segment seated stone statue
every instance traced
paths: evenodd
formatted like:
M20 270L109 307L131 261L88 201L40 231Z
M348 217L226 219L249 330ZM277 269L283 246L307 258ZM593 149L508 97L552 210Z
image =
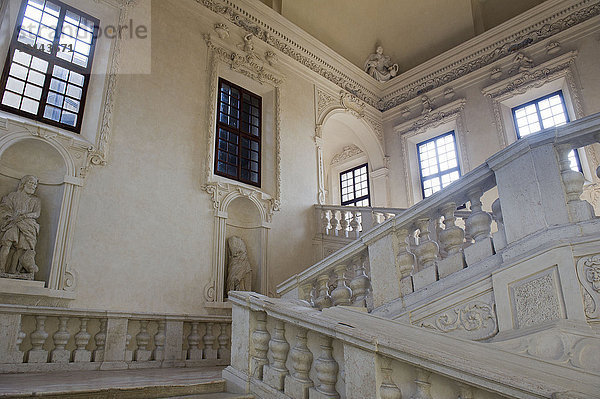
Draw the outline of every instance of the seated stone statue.
M16 274L23 270L29 273L35 273L38 269L35 263L35 249L39 232L39 225L36 220L40 217L41 207L40 199L34 195L38 184L38 177L27 175L20 180L17 190L3 197L0 203L0 273Z
M243 239L237 236L232 236L228 238L229 254L229 259L227 281L227 291L251 291L252 271L247 255L247 250Z
M391 57L383 55L383 46L378 46L375 53L369 56L365 63L364 70L370 75L379 81L384 82L389 80L397 75L399 69L398 64L391 64Z

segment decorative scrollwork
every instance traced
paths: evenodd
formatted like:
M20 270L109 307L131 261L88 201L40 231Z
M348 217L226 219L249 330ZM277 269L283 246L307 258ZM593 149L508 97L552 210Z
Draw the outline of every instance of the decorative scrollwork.
M581 258L577 263L577 272L578 278L583 289L583 296L584 308L586 316L591 319L595 319L600 318L600 254L593 255Z
M489 338L495 335L498 331L495 311L493 305L479 301L475 301L464 305L460 306L431 319L421 322L420 326L432 329L446 333L457 331L463 331L467 333L466 337L476 340L481 340Z

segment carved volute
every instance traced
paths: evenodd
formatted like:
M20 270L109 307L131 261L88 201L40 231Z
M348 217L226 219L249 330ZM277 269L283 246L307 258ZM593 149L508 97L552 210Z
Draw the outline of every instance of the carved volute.
M318 297L314 301L314 305L320 310L327 308L332 306L332 302L329 293L329 285L328 287L329 280L329 276L326 274L321 274L317 279Z
M429 226L430 218L422 218L417 220L417 226L419 230L419 239L418 244L415 249L417 259L421 270L434 266L434 263L438 256L438 244L430 239L429 232Z
M346 264L339 264L334 268L334 272L336 276L337 284L336 288L332 291L331 296L334 306L345 305L351 305L352 292L350 288L346 285L346 279L345 275L346 271Z
M440 230L438 237L439 237L440 245L449 256L459 252L464 242L464 231L459 227L455 225L455 218L454 214L456 210L456 204L452 202L446 204L441 208L441 212L444 217L444 229Z
M299 327L296 336L297 343L292 350L290 355L292 360L292 375L295 379L304 382L311 382L309 374L313 360L313 356L307 345L307 330L303 328Z
M490 237L492 217L488 213L482 210L481 198L483 194L480 188L475 188L468 192L468 197L470 201L471 215L468 217L467 222L470 234L475 241L478 242L486 238Z
M274 333L269 343L269 348L271 351L273 358L273 362L271 366L274 369L281 372L287 372L286 362L290 346L285 338L285 326L283 321L277 320L275 324Z

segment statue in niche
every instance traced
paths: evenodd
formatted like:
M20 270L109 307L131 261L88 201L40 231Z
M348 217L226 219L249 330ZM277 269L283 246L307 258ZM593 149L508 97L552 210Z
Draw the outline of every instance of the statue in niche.
M36 220L40 217L41 207L40 199L34 195L37 188L39 179L31 175L26 175L20 181L17 190L3 197L0 203L0 276L25 279L33 279L35 273L39 270L35 262L35 249L39 232L39 225Z
M229 257L227 280L227 291L251 291L252 273L252 269L247 256L247 250L246 245L242 238L235 236L228 237Z
M389 80L397 75L399 69L398 64L391 64L391 57L383 55L383 46L378 46L375 53L370 55L365 63L364 70L370 75L379 81L384 82Z

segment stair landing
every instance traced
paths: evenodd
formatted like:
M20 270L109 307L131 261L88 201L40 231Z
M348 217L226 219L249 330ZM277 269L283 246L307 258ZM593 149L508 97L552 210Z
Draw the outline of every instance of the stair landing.
M225 393L225 382L220 375L224 367L203 367L201 368L179 368L91 371L80 371L18 374L0 374L0 398L28 398L32 397L50 399L66 398L81 399L115 399L119 398L136 399L165 398L196 399L216 399L253 398L248 396Z

